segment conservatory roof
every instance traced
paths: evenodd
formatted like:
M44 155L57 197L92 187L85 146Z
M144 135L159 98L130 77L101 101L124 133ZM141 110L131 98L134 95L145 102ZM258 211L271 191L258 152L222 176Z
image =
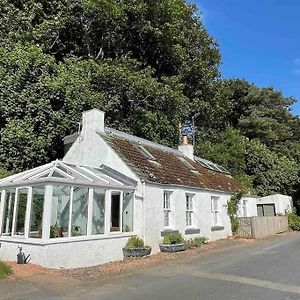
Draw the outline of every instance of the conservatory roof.
M77 185L82 185L94 187L106 187L114 189L134 189L137 183L132 179L104 165L98 168L72 164L57 160L33 169L10 176L0 180L0 187L19 186L30 185L38 183L48 182Z

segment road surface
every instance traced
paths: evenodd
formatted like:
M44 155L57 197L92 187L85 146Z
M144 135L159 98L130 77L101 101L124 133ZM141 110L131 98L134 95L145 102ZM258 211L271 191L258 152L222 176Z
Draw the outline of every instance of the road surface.
M56 287L45 282L40 282L16 280L6 280L0 282L0 299L101 299L105 300L132 299L154 300L152 299L175 300L195 299L216 300L237 299L241 300L288 299L300 299L300 233L290 233L277 236L267 240L250 243L240 247L213 252L209 252L205 255L194 256L158 266L152 267L146 270L138 270L132 274L116 277L102 281L76 281L66 284L62 283Z

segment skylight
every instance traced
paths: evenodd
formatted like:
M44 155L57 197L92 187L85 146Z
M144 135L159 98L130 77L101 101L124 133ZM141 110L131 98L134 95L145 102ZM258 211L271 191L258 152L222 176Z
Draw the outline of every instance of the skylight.
M190 171L197 172L197 169L193 166L183 157L179 157L180 160L188 167Z
M156 161L156 159L148 150L143 147L145 146L139 145L138 144L138 148L141 153L149 160L154 161Z
M229 174L229 173L225 168L210 161L203 159L199 157L195 157L195 161L205 168L214 171Z

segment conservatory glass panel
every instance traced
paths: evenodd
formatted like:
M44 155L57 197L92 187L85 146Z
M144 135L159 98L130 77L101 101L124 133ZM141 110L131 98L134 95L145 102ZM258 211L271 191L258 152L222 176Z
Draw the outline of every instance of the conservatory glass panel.
M87 233L88 208L88 202L89 192L88 188L78 187L74 187L73 197L72 212L72 222L71 235L74 236L79 236L86 235Z
M6 194L4 206L3 227L3 235L11 235L12 230L13 210L15 198L15 193L16 193L15 189L11 189L13 190L6 190Z
M93 206L92 227L92 233L93 235L100 234L104 234L105 222L105 191L100 189L94 189L93 200Z
M43 211L44 203L45 187L43 186L37 186L39 187L34 187L32 191L32 204L30 216L30 226L29 237L34 238L41 238L42 236L42 223Z
M24 235L25 231L25 229L24 231L25 225L26 210L27 202L28 190L27 188L25 189L19 189L18 192L18 198L16 204L17 205L16 214L15 221L16 219L16 225L14 234L17 235Z
M132 232L133 230L133 197L134 193L132 192L124 192L123 199L123 214L122 218L123 222L123 232Z
M121 205L120 200L121 197L120 193L112 193L111 198L111 232L120 231L120 203Z
M68 186L63 186L57 185L53 187L53 195L52 202L50 235L51 238L67 237L68 235L69 220L70 204L70 196L71 188Z

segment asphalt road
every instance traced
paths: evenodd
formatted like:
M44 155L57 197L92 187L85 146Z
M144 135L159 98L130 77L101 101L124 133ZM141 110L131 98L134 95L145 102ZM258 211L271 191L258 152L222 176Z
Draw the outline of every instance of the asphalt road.
M8 282L7 286L4 282L0 282L0 299L12 298L17 299L89 299L144 299L182 300L189 299L222 300L231 299L256 300L273 299L300 299L300 233L290 233L277 236L268 240L260 241L240 247L225 250L217 252L210 252L206 254L183 259L174 263L170 263L135 272L132 274L97 282L84 282L76 285L54 290L49 288L45 285L30 283L26 289L23 282ZM21 289L23 294L15 292Z

